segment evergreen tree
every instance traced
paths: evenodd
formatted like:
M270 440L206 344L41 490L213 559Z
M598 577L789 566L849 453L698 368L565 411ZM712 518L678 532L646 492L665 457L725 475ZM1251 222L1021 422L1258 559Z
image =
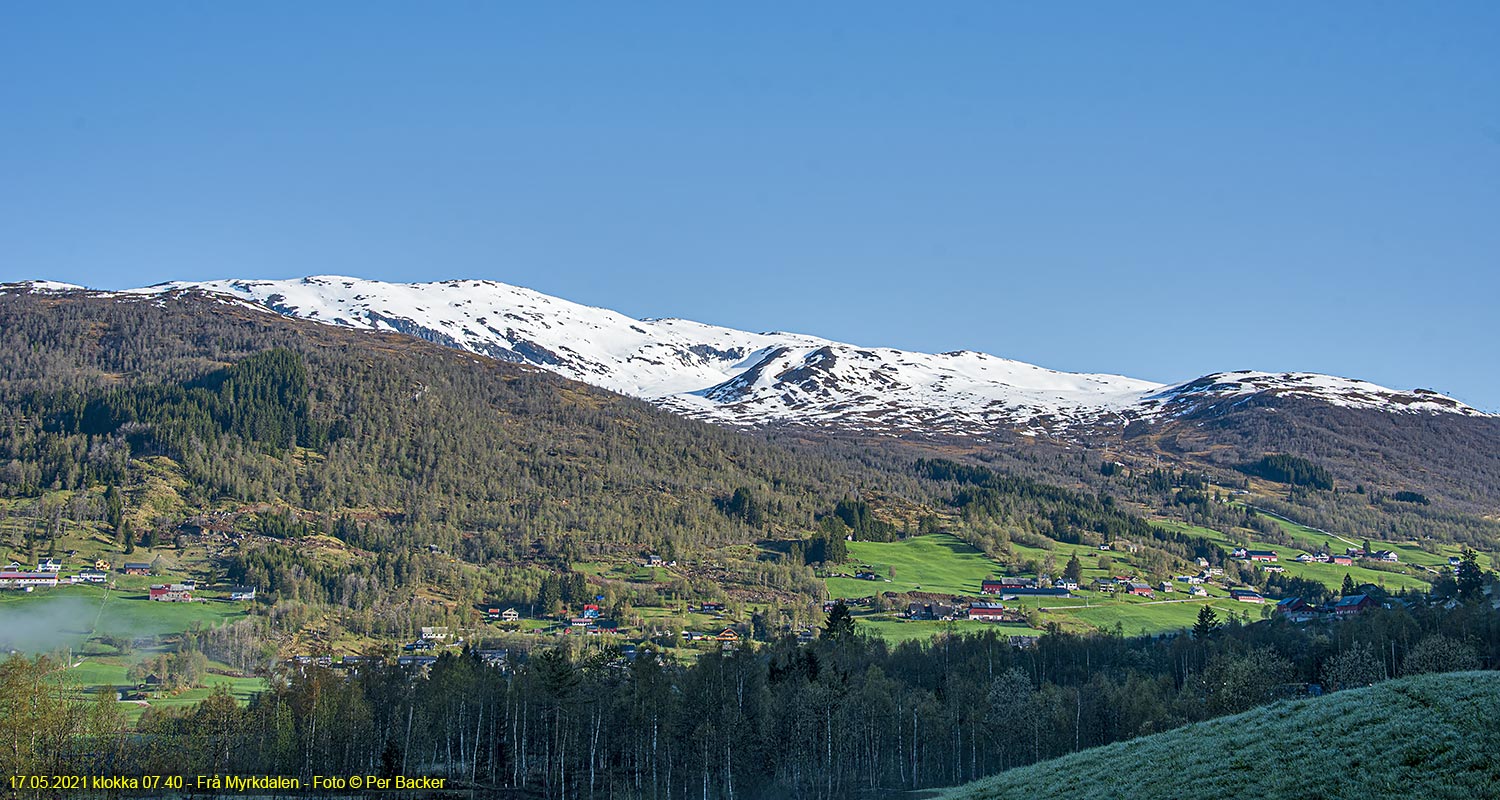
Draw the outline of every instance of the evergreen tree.
M1071 581L1076 583L1081 581L1082 575L1082 566L1075 552L1070 558L1064 570L1063 576L1066 580Z
M109 485L105 493L107 525L118 534L123 519L124 504L122 494L116 485Z
M1482 596L1484 583L1483 574L1477 560L1477 554L1474 550L1466 548L1463 553L1461 562L1457 569L1456 579L1459 597L1465 600L1473 600Z
M1344 577L1340 593L1341 596L1346 597L1351 596L1357 593L1356 587L1350 575L1347 572Z
M1208 604L1201 607L1192 630L1194 638L1200 641L1207 639L1217 633L1223 626L1214 610Z
M823 637L834 641L853 637L855 633L855 624L848 608L842 601L838 601L828 613L823 630Z

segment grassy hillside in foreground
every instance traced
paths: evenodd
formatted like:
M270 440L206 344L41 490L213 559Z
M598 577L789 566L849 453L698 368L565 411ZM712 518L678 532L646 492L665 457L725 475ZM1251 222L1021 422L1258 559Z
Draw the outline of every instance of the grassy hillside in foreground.
M1464 672L1402 679L1323 697L1288 702L1092 750L1006 772L938 795L953 800L1007 800L1025 797L1117 797L1232 796L1262 800L1421 797L1436 800L1489 796L1500 777L1500 761L1493 756L1500 744L1500 672Z

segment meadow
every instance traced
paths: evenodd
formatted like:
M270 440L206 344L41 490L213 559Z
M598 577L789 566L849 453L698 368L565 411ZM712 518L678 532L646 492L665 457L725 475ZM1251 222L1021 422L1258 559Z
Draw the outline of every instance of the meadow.
M1175 521L1157 520L1153 524L1215 541L1229 548L1240 546L1257 550L1269 550L1277 553L1279 566L1284 567L1286 575L1317 581L1336 593L1340 589L1346 574L1357 584L1373 584L1395 593L1409 588L1424 591L1431 588L1430 581L1421 576L1431 577L1431 573L1418 564L1403 563L1390 565L1391 571L1353 564L1345 566L1317 562L1301 563L1294 559L1305 550L1252 539L1248 531L1238 530L1232 535L1216 530ZM1342 554L1346 548L1363 544L1313 530L1273 516L1271 519L1296 540L1326 547L1331 553ZM1397 549L1393 545L1371 539L1372 549ZM1436 562L1439 557L1428 554L1428 558ZM1446 557L1442 557L1442 563L1446 566Z
M1429 800L1466 800L1491 796L1500 780L1500 762L1494 758L1500 739L1500 674L1492 671L1429 675L1400 679L1317 698L1280 702L1244 713L1107 746L1008 771L940 794L944 800L1012 800L1021 798L1114 796L1152 798L1182 797L1321 798L1328 800L1361 800L1378 797L1408 797Z
M851 542L849 560L840 568L844 572L869 569L880 578L875 581L846 578L827 578L830 597L861 597L886 592L922 591L978 597L981 581L1004 573L1004 567L972 546L948 534L930 534L887 543ZM1154 600L1082 590L1070 598L1024 597L1005 602L1008 607L1023 612L1028 609L1042 609L1041 626L1055 623L1067 630L1114 630L1117 626L1128 635L1161 633L1191 627L1204 603L1212 605L1221 617L1249 615L1258 620L1262 606L1231 601L1223 589L1208 586L1211 598L1189 598L1184 592L1158 593ZM863 630L893 642L929 638L944 631L977 631L996 627L995 623L956 621L916 621L901 619L897 608L889 613L858 611L854 617ZM1012 545L1020 556L1041 561L1050 553L1061 567L1074 554L1084 566L1084 584L1095 577L1132 572L1128 553L1101 552L1095 547L1059 543L1054 550ZM1040 630L1014 623L1000 626L1008 635L1038 635ZM1100 554L1109 557L1112 565L1108 571L1096 568Z

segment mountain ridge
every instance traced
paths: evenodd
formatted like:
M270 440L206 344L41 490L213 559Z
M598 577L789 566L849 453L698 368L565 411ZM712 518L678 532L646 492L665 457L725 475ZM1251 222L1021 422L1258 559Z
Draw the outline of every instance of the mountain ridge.
M679 318L637 318L495 281L466 279L402 285L340 276L311 276L302 279L177 281L98 295L168 298L178 293L198 293L280 315L351 328L400 332L457 349L537 367L615 392L643 399L683 415L738 427L793 425L851 429L873 434L992 436L1006 430L1028 436L1118 429L1132 422L1180 418L1259 397L1299 397L1333 405L1407 414L1493 416L1430 389L1398 390L1363 381L1305 372L1222 371L1170 386L1116 374L1064 372L971 350L932 354L850 344L805 334L743 331ZM0 291L63 292L93 290L47 280L0 286Z

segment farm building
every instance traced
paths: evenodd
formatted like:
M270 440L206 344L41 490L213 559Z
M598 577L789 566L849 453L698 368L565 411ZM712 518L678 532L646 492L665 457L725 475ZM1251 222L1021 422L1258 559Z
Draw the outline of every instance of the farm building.
M1048 588L1030 586L1032 587L1012 587L998 593L1003 599L1025 596L1064 597L1071 597L1071 592L1066 588L1061 586Z
M107 582L108 576L106 572L95 570L81 570L76 577L76 582L96 584L102 584Z
M1230 590L1230 595L1232 599L1242 602L1253 603L1265 603L1265 598L1258 591L1248 588L1236 588Z
M1353 564L1353 557L1348 555L1336 555L1331 557L1331 562L1336 565L1341 565L1348 566Z
M942 603L936 603L910 602L907 609L907 618L915 620L943 620L953 618L955 609L950 605Z
M1154 596L1153 590L1149 584L1135 581L1129 581L1124 584L1126 593L1134 595L1148 597Z
M160 584L149 587L149 599L162 602L191 602L191 588L180 584Z
M0 573L0 589L15 589L29 591L36 587L52 587L58 584L58 575L54 573L17 571L6 570Z
M1003 605L992 603L972 603L967 612L967 618L971 620L992 621L1002 621L1006 615Z
M255 587L243 586L235 586L230 588L230 600L235 601L253 601L256 597L256 591Z
M133 575L150 576L152 569L150 563L132 562L126 562L122 568L126 574Z
M1334 605L1335 614L1341 616L1347 616L1356 614L1379 607L1379 603L1372 597L1366 594L1358 594L1340 598Z
M1033 588L1037 585L1035 579L1030 578L1005 576L994 580L986 580L981 583L981 594L996 594L1009 593L1018 589Z
M1255 562L1276 562L1278 558L1277 552L1265 550L1253 550L1247 552L1249 560Z
M1275 607L1275 613L1284 617L1293 622L1303 622L1308 621L1316 617L1316 609L1300 597L1287 597L1278 602Z

